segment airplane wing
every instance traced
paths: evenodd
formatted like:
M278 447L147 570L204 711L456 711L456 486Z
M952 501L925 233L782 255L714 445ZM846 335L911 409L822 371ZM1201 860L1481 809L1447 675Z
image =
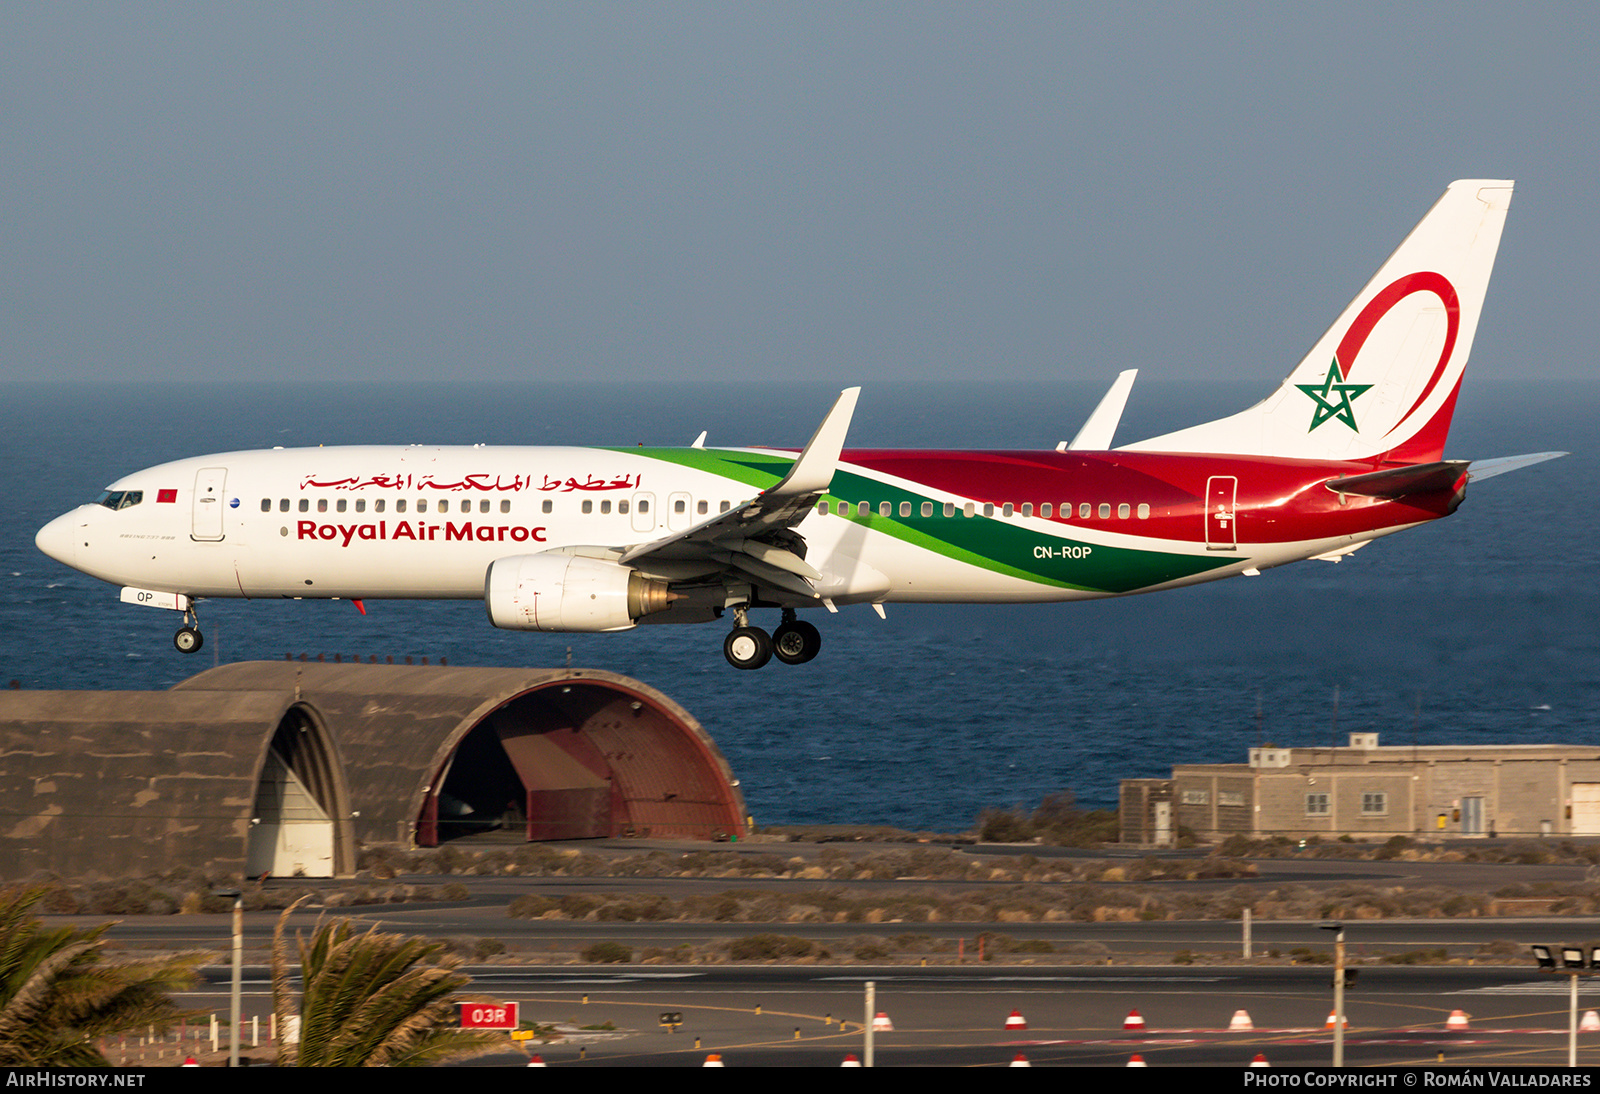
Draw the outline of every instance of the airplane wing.
M702 561L734 570L768 584L810 598L817 597L810 583L822 576L804 561L804 541L793 529L828 491L861 388L845 389L782 480L755 497L683 531L625 550L616 561L624 565L647 559L670 561Z

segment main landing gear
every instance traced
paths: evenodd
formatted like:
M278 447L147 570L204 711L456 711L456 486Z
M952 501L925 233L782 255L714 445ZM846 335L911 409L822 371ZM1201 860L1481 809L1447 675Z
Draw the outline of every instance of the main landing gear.
M797 620L793 609L784 609L782 622L770 637L765 631L748 623L747 608L735 608L735 626L724 641L724 656L734 668L749 670L761 668L774 656L783 663L795 665L811 661L820 650L821 638L819 631L810 623Z
M175 648L182 653L191 654L199 651L204 643L203 636L198 628L198 621L197 616L192 607L184 610L185 624L178 629L173 640Z

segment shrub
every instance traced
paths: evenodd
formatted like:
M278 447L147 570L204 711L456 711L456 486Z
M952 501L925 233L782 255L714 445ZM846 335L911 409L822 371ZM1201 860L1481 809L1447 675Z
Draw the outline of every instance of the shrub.
M623 944L613 941L601 941L593 944L582 951L580 956L586 963L611 963L626 964L632 961L632 949Z
M731 959L739 961L773 960L811 956L816 948L810 941L798 937L773 934L758 934L734 940L728 944L728 952Z

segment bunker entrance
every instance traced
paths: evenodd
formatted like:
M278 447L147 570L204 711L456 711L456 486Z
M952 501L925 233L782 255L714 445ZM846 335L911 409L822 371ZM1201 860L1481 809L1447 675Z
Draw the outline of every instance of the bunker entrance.
M530 841L653 835L690 838L718 838L736 830L742 815L734 791L707 741L669 710L609 684L567 681L526 692L501 705L465 732L425 800L417 828L417 844L428 846L492 830Z
M352 864L342 862L341 843L334 818L345 814L338 806L340 795L335 763L323 728L307 709L297 703L284 714L272 738L257 785L247 849L246 870L249 875L328 877L350 872Z

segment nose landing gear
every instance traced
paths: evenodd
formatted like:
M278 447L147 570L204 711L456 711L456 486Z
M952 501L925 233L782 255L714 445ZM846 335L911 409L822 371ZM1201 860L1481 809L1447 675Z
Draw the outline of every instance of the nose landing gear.
M204 643L203 636L198 628L198 621L197 616L192 607L184 610L185 624L178 629L173 640L175 648L180 652L187 654L195 653L201 649Z

